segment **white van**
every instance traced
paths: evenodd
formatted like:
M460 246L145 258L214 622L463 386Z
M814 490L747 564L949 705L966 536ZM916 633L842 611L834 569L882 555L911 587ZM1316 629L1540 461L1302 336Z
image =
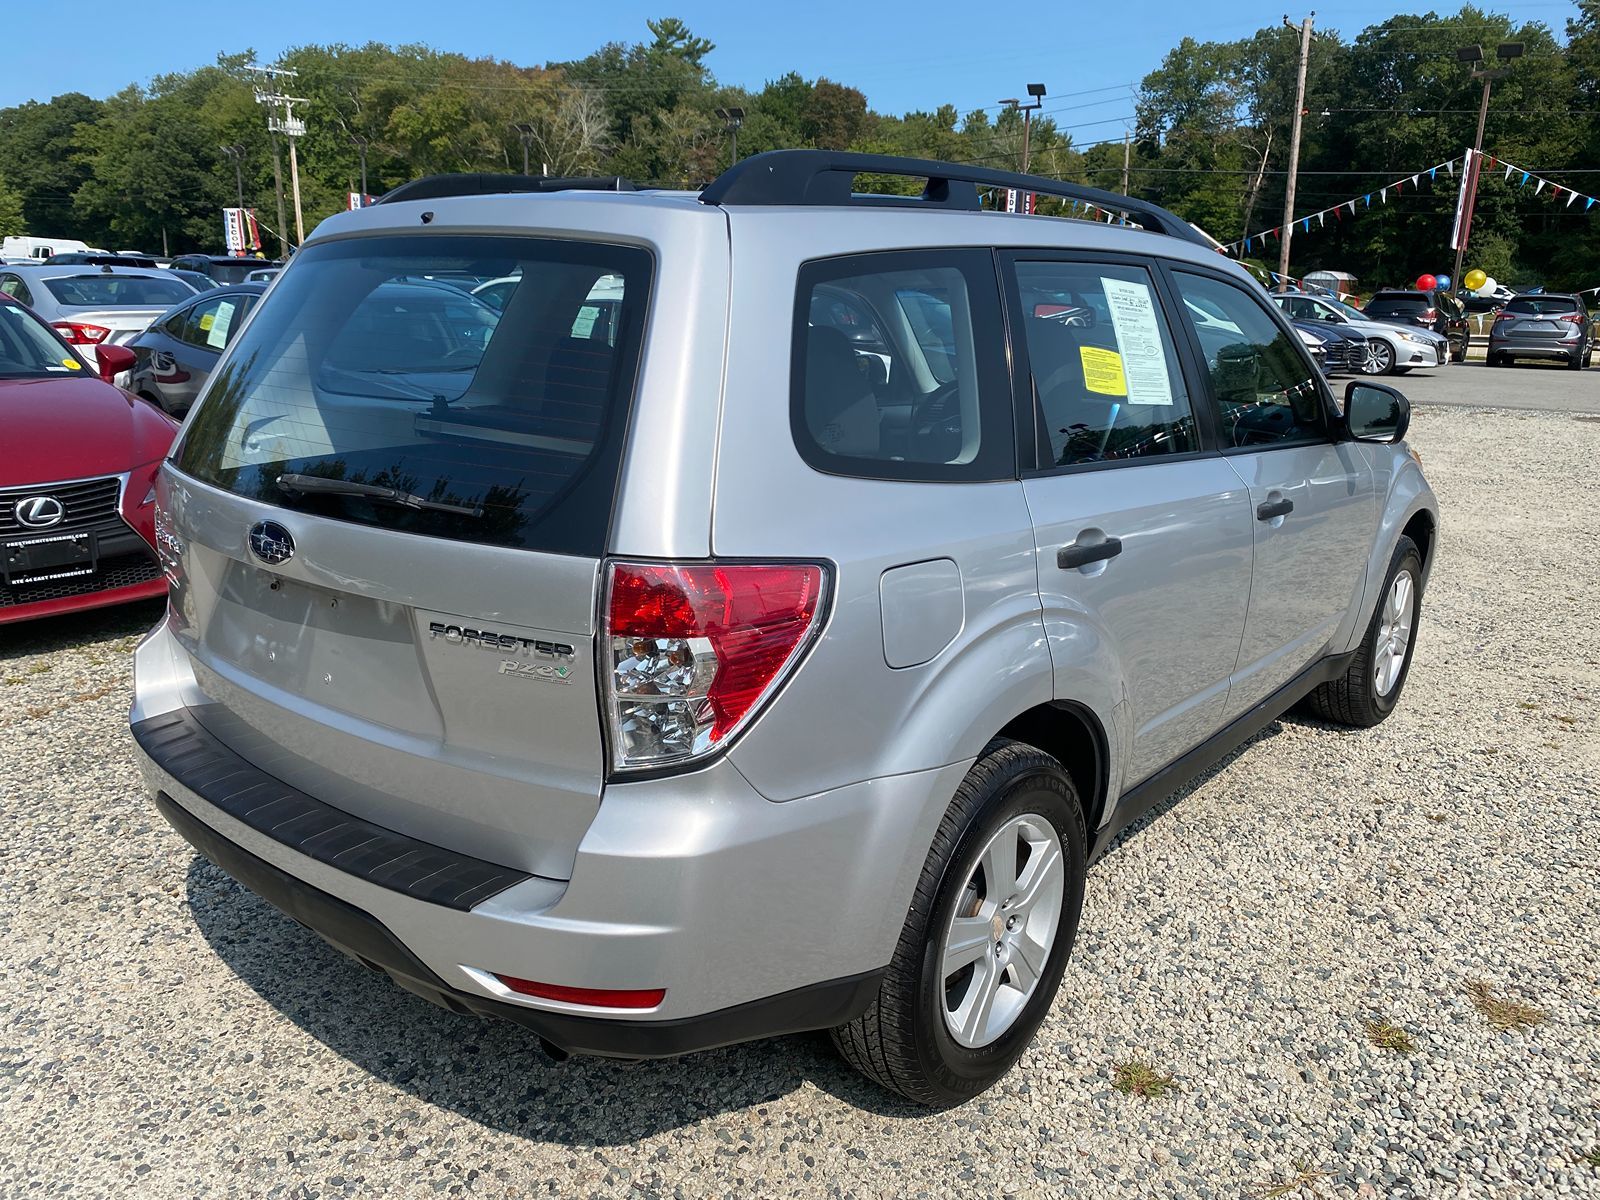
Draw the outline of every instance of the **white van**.
M42 263L53 254L70 252L83 253L91 252L91 247L82 241L66 238L38 237L22 235L5 237L0 246L0 257L7 260L26 259Z

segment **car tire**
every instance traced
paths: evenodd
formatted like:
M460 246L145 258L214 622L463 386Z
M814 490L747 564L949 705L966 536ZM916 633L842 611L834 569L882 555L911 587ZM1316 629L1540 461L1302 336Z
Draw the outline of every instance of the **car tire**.
M1582 370L1586 364L1581 354L1575 354L1566 364L1569 370Z
M1329 722L1369 729L1386 719L1397 703L1408 676L1422 610L1422 560L1416 544L1404 534L1398 540L1382 590L1364 638L1348 670L1341 676L1320 685L1306 697L1305 708ZM1401 577L1407 580L1402 594ZM1396 638L1404 639L1397 649Z
M1396 358L1396 351L1391 344L1381 339L1375 339L1370 352L1368 362L1368 373L1374 375L1385 375L1393 372Z
M830 1031L842 1058L883 1087L919 1104L945 1108L975 1097L1005 1075L1025 1051L1052 1004L1076 934L1083 897L1087 849L1083 809L1072 779L1055 758L1025 743L999 738L987 745L961 783L939 827L916 887L910 910L879 993L863 1015ZM1019 893L1034 897L1007 916L1006 907ZM1009 852L1021 867L1005 870L1007 839L1014 837ZM975 951L977 956L949 971L945 968ZM991 870L1001 883L997 889L987 881ZM1017 985L1032 978L1031 992Z
M1463 363L1467 360L1469 346L1467 342L1462 342L1457 350L1453 343L1450 352L1450 358L1453 363Z

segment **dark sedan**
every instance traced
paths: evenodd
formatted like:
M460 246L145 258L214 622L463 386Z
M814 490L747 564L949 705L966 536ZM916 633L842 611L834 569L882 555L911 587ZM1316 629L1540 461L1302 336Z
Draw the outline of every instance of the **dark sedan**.
M1563 360L1569 369L1580 370L1591 364L1596 333L1583 299L1575 295L1541 293L1515 296L1508 301L1491 328L1487 356L1488 366L1504 366L1519 358L1537 358Z
M221 354L263 292L266 284L237 284L217 288L201 294L168 312L128 344L138 358L128 389L176 416L185 413L199 394Z

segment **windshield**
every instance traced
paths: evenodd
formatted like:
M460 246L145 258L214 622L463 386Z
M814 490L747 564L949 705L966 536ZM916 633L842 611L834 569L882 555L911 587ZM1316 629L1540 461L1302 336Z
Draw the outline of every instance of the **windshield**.
M84 365L41 321L19 305L0 303L0 378L33 378L84 372Z
M1368 311L1376 310L1382 312L1420 313L1430 307L1430 301L1422 295L1398 294L1394 295L1376 295L1367 304Z
M1514 298L1505 305L1505 312L1514 314L1535 315L1550 315L1571 314L1578 310L1578 304L1570 298L1525 296Z
M650 256L637 249L516 237L409 235L354 239L306 247L239 337L199 403L179 453L179 469L246 497L346 520L423 534L589 556L603 551L650 277ZM371 496L278 485L283 475L306 475L405 492L455 511L377 504ZM500 307L431 275L470 272L509 283Z
M61 306L69 307L170 307L191 298L195 293L180 281L141 275L115 274L86 274L44 279L44 286Z

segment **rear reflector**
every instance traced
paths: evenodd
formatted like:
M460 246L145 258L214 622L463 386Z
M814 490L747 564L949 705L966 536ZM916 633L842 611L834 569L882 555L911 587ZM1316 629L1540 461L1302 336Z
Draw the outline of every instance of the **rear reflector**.
M603 645L610 660L604 663L613 763L618 768L662 767L693 761L726 744L750 719L796 665L821 622L827 573L819 563L668 564L619 562L611 564Z
M513 992L536 998L590 1007L620 1009L650 1009L659 1005L665 996L665 988L622 990L583 988L549 984L496 974L495 978Z

